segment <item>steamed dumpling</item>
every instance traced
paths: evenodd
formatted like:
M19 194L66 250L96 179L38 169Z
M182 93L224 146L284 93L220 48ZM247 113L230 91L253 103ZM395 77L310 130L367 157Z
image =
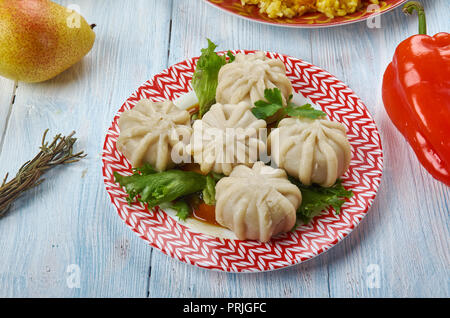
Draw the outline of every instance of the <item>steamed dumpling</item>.
M242 165L236 166L229 177L222 178L216 185L216 221L223 226L233 231L240 240L252 239L267 242L272 236L289 231L293 228L296 222L296 210L300 206L302 199L301 191L288 180L285 170L275 169L260 162L256 162L252 168Z
M292 93L293 89L290 81L286 75L285 65L281 60L268 58L263 52L255 52L257 53L247 55L242 53L237 54L234 62L227 64L219 70L218 85L216 92L216 102L224 104L230 103L235 104L244 101L253 106L256 101L264 100L264 93L265 89L272 89L276 87L281 91L284 104Z
M117 143L117 147L131 163L133 167L138 167L146 163L150 164L159 171L163 171L174 166L174 162L182 161L184 155L184 145L189 142L192 131L189 112L179 109L169 100L155 103L147 99L141 99L132 110L124 111L119 120L120 133Z
M288 174L297 178L305 185L310 185L313 183L326 187L334 185L338 178L346 172L349 166L351 158L351 147L347 138L345 126L340 123L322 119L315 120L299 118L286 118L280 122L277 129L273 130L269 137L268 143L271 151L271 157L278 167L286 170Z
M193 133L190 144L187 148L189 152L193 155L194 162L200 164L200 170L205 174L211 171L228 175L231 173L233 167L238 164L251 164L257 161L259 152L265 151L266 147L264 142L260 138L260 128L266 128L266 121L257 119L250 110L251 106L247 103L243 102L236 105L232 104L214 104L201 120L196 120L193 125Z

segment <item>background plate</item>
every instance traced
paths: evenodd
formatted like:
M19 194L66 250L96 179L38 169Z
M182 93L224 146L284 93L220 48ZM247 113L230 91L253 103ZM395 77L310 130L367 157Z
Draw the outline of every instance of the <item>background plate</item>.
M379 7L381 8L376 12L368 11L367 9L367 5L357 12L342 17L328 18L325 14L316 12L307 13L299 17L289 18L270 18L265 14L260 14L257 5L250 5L242 6L240 0L203 0L218 8L243 18L258 22L278 26L304 28L312 28L336 26L362 21L379 14L385 13L405 3L408 0L390 0L380 1Z
M354 191L354 196L343 205L340 215L335 215L332 209L325 211L306 226L301 226L295 231L283 234L267 243L226 239L222 239L195 232L181 224L158 208L150 210L142 203L127 204L125 191L114 181L113 172L117 171L122 174L131 174L131 165L115 146L119 134L118 121L121 113L133 107L141 98L148 98L154 101L161 101L165 99L176 99L192 90L190 83L198 57L186 60L170 67L142 85L122 106L115 117L105 139L103 153L103 173L106 189L119 215L129 227L152 246L181 261L204 268L233 272L252 272L278 269L303 262L326 251L347 236L360 222L366 214L376 195L382 174L383 160L382 148L376 125L362 101L344 84L324 70L299 59L276 53L267 52L267 57L280 59L285 63L287 74L296 92L309 99L327 113L329 119L343 123L348 131L348 136L352 149L352 158L349 170L342 178L344 186ZM236 54L240 52L248 54L255 51L231 51Z

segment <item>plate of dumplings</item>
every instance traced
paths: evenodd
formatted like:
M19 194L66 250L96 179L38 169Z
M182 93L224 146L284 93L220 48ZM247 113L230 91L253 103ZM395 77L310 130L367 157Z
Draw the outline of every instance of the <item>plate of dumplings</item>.
M202 102L195 90L196 70L200 57L189 58L166 69L143 84L126 100L115 116L105 138L102 158L104 182L112 203L125 224L151 246L180 261L203 268L228 272L259 272L280 269L304 262L328 250L346 237L364 218L376 196L382 175L383 157L381 142L375 122L364 104L351 89L328 72L303 60L278 53L245 50L216 53L224 59L233 56L218 71L214 103L199 117L199 106ZM306 218L303 213L312 209L316 192L325 198L338 187L347 194L337 206L331 198L326 208Z

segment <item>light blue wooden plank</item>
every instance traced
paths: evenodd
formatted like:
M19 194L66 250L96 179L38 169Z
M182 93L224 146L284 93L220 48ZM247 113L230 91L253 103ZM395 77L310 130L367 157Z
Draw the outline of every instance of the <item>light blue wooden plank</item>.
M15 85L14 81L4 78L0 77L0 154L1 150L4 138L3 139L4 134L11 111L12 107L13 98L15 90Z
M210 38L215 43L219 45L217 50L240 49L273 51L309 60L311 56L310 38L308 33L300 30L275 27L247 21L233 15L227 14L201 1L178 0L174 2L173 13L173 20L170 47L169 66L188 58L201 55L200 49L204 48L207 44L206 38Z
M20 83L6 136L4 147L0 159L1 175L7 171L15 172L22 162L27 160L37 152L41 135L46 128L50 128L50 136L60 132L67 134L76 129L79 140L77 149L85 149L89 156L82 162L53 171L46 176L47 180L38 188L31 191L18 202L7 216L0 220L0 248L2 255L0 262L0 296L36 297L145 297L147 293L151 249L131 231L127 228L114 209L104 189L101 167L101 155L105 133L115 113L139 85L143 83L167 63L167 55L170 19L170 1L142 0L132 2L75 0L59 2L65 4L77 4L88 21L96 24L97 40L91 53L74 67L49 82L30 85ZM67 281L71 273L66 272L71 263L80 267L80 288L68 288Z

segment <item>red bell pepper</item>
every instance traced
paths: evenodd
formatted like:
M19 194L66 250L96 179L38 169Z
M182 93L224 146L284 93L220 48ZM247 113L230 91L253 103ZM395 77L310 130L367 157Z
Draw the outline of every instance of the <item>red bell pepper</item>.
M392 61L389 65L384 75L382 91L384 105L389 117L411 146L422 165L436 179L450 186L450 34L442 32L432 36L426 35L426 20L423 6L418 1L411 1L404 6L404 12L410 14L415 10L419 13L419 35L412 36L400 43L396 50Z

